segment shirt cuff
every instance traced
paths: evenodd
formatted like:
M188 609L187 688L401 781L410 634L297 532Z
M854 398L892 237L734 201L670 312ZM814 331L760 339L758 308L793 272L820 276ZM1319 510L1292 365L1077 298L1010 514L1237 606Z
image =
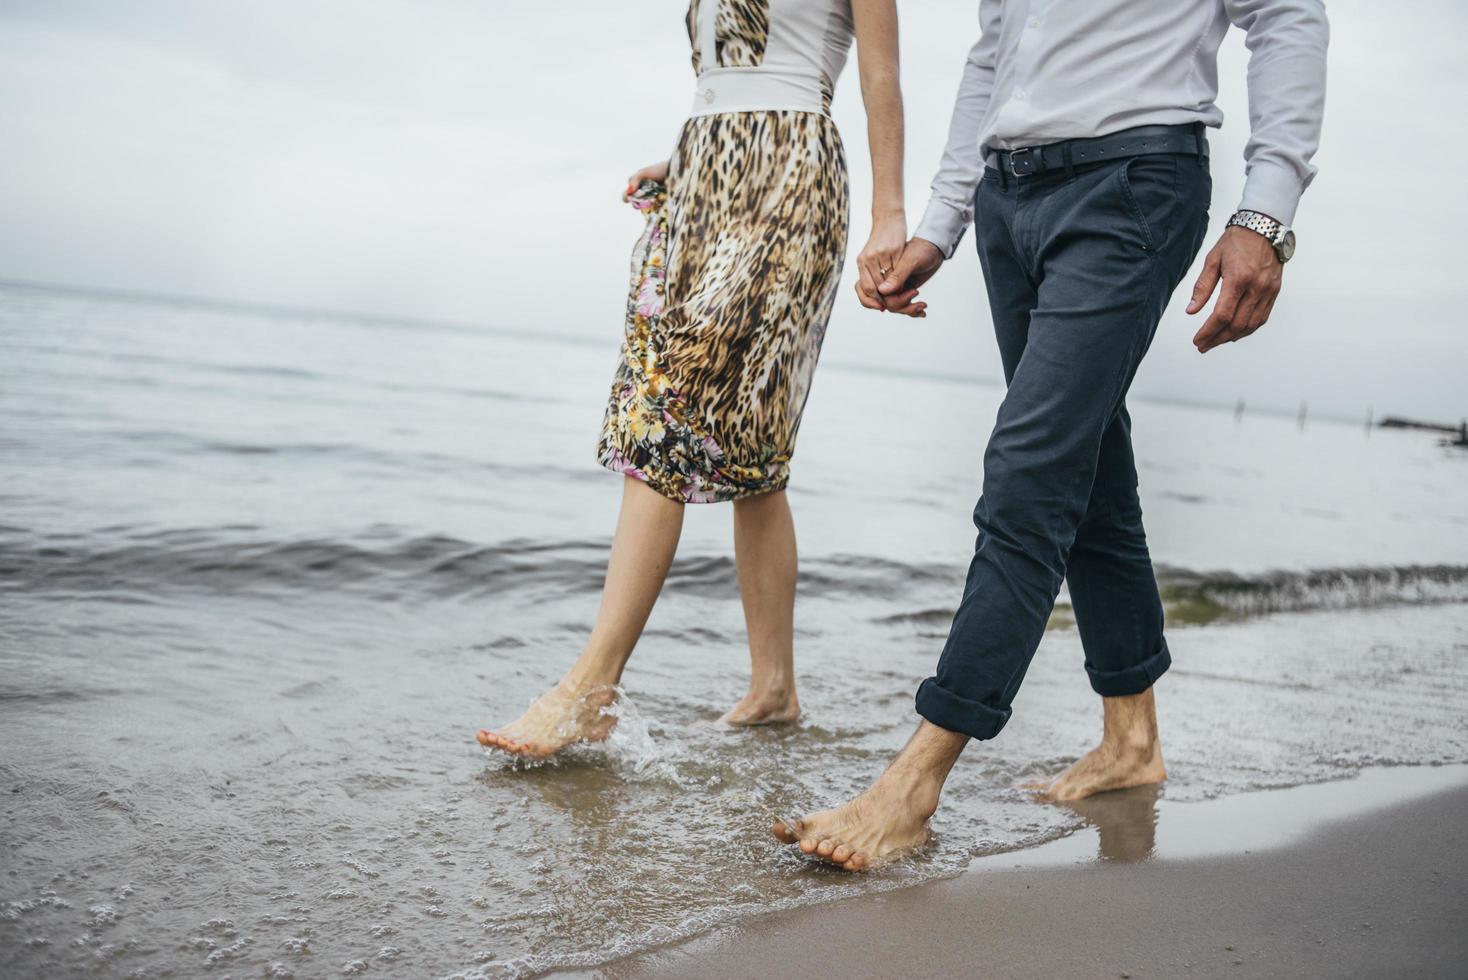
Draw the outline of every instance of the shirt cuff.
M935 195L930 200L912 236L930 241L940 249L946 258L951 258L973 218L972 206L957 205Z
M1305 182L1301 180L1293 168L1273 162L1260 162L1251 167L1247 177L1239 209L1262 213L1278 221L1285 227L1292 226L1299 201L1305 189Z

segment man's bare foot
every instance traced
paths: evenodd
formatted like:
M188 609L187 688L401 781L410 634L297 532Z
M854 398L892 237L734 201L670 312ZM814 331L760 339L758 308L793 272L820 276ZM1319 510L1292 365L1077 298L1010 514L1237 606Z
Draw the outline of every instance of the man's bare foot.
M910 740L873 786L845 806L813 814L789 824L780 820L771 829L775 837L784 843L798 843L803 852L852 872L872 868L928 841L928 821L936 809L945 780L970 737L923 720Z
M1159 745L1155 742L1148 746L1109 745L1104 742L1081 758L1053 781L1027 784L1025 788L1032 790L1045 802L1075 802L1099 793L1164 782L1166 775Z
M1141 694L1104 698L1104 730L1101 744L1076 762L1057 778L1049 783L1032 783L1025 786L1047 802L1074 802L1103 792L1159 783L1166 779L1159 740L1153 690L1149 688Z
M605 741L618 721L616 715L610 710L617 700L617 689L609 685L580 686L564 680L539 698L519 719L494 730L480 730L475 737L481 745L528 758L547 758L572 743Z
M793 686L771 690L751 691L719 719L721 723L733 726L752 726L791 723L799 718L801 709Z
M929 839L928 821L937 806L937 789L923 793L913 781L889 769L873 786L844 806L812 814L795 821L793 827L781 820L772 826L772 834L783 843L799 845L802 852L849 871L868 870L923 844Z

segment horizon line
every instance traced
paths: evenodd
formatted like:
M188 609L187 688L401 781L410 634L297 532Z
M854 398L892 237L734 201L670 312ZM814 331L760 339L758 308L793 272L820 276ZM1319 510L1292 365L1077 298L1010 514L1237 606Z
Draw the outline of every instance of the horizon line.
M0 287L209 308L231 311L363 322L396 327L422 328L463 333L486 333L522 340L527 339L527 334L493 324L415 316L366 312L130 288L16 279L0 276ZM990 388L1000 387L1000 381L987 376L875 366L836 361L823 361L827 368L854 374L889 375ZM1245 412L1283 419L1298 417L1298 410L1262 403L1249 408L1245 399L1239 399L1234 403L1160 396L1128 395L1137 402L1204 409L1209 411L1236 412L1240 403L1245 404ZM538 331L528 339L553 341L576 347L603 346L604 341L584 335L552 331ZM1363 418L1353 418L1329 412L1308 413L1306 418L1353 426L1362 425ZM1377 428L1384 419L1395 418L1412 422L1427 422L1431 420L1371 411L1371 428Z

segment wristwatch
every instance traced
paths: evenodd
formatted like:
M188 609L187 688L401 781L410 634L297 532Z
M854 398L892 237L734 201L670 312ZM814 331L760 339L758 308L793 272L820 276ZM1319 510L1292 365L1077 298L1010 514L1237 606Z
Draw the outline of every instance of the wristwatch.
M1286 263L1293 257L1296 245L1296 237L1293 231L1267 215L1249 210L1239 210L1232 215L1228 221L1226 227L1239 226L1259 234L1268 239L1281 263Z

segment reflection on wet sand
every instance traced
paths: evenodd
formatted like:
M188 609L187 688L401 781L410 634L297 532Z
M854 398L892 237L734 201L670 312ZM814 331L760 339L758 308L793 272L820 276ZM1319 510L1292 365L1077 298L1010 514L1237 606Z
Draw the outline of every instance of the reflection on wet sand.
M1468 785L1468 765L1387 767L1371 769L1348 779L1226 796L1201 803L1167 799L1161 785L1102 794L1076 803L1054 805L1056 809L1074 814L1085 824L1077 831L1031 850L994 852L975 859L970 870L985 871L1017 867L1067 866L1097 862L1177 861L1240 854L1281 847L1309 837L1330 821L1350 818L1411 799Z
M1098 858L1103 861L1136 862L1151 858L1155 855L1159 815L1158 802L1162 795L1162 786L1155 784L1102 794L1083 800L1059 805L1078 814L1086 826L1095 828L1098 833Z

